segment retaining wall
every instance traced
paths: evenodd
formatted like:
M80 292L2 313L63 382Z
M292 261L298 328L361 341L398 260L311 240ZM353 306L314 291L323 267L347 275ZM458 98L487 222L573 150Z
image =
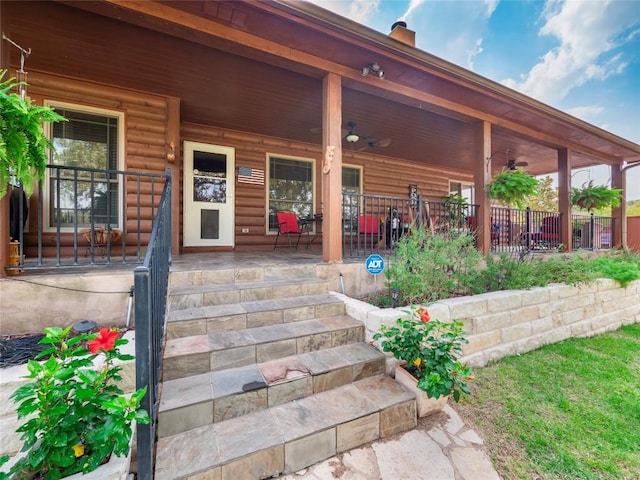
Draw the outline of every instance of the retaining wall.
M445 321L458 320L463 321L469 342L465 347L463 360L473 366L484 366L489 362L508 355L522 353L572 337L590 336L617 329L622 325L640 322L640 281L634 281L624 289L614 280L601 279L589 284L577 286L558 284L527 290L510 290L444 300L428 306L430 316ZM407 308L381 309L360 301L341 295L347 305L347 313L365 324L367 341L372 341L372 337L382 324L390 326L401 316L405 316Z

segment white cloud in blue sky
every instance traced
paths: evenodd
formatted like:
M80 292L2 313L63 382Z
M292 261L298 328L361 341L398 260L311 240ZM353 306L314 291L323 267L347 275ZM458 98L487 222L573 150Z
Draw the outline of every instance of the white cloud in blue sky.
M321 0L312 0L318 5L386 34L395 21L403 19L416 34L416 47L509 87L631 141L640 143L640 0ZM629 198L640 198L640 167L629 171Z

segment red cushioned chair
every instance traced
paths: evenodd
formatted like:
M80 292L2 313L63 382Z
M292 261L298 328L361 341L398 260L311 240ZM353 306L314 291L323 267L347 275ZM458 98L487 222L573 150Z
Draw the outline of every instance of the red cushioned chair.
M295 247L297 249L302 236L305 235L309 238L309 230L304 230L300 228L296 212L278 212L276 213L278 225L278 230L274 246L274 250L277 248L280 235L285 235L287 238L288 245L279 245L282 246L287 246L291 249L294 245L292 242L292 238L296 238Z
M380 230L380 218L376 215L360 215L358 219L358 233L365 235L372 235L379 236Z
M560 220L558 216L549 216L542 219L540 231L534 235L535 241L543 246L549 248L557 246L560 241Z

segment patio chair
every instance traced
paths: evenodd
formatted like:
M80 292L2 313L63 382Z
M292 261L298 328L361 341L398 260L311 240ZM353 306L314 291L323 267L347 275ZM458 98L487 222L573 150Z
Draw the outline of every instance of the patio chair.
M277 247L279 238L282 234L286 236L288 245L279 245L282 246L287 246L291 249L294 245L292 243L292 238L296 238L295 247L297 250L301 237L305 234L309 240L309 230L301 229L299 223L297 215L295 212L285 211L276 213L278 225L278 230L274 246L274 251Z

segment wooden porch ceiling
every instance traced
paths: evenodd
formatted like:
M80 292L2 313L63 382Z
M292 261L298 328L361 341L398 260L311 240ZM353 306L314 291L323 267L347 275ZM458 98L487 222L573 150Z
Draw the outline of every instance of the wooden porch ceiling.
M537 175L557 170L557 147L573 148L572 166L578 168L604 162L613 165L640 160L640 146L561 113L428 54L412 49L314 6L276 2L170 2L111 0L96 2L7 2L3 11L10 14L10 36L33 50L28 67L181 98L183 121L215 125L231 129L318 144L322 138L316 129L322 124L322 78L331 70L343 77L343 129L350 120L356 123L358 134L392 141L388 147L365 148L362 152L445 166L455 165L466 172L473 169L472 125L481 120L492 121L492 170L500 170L511 159L528 162L527 171ZM382 65L386 75L384 80L359 75L360 68L375 59ZM367 145L361 141L354 145L344 142L343 148L359 150ZM18 64L14 51L11 63Z

